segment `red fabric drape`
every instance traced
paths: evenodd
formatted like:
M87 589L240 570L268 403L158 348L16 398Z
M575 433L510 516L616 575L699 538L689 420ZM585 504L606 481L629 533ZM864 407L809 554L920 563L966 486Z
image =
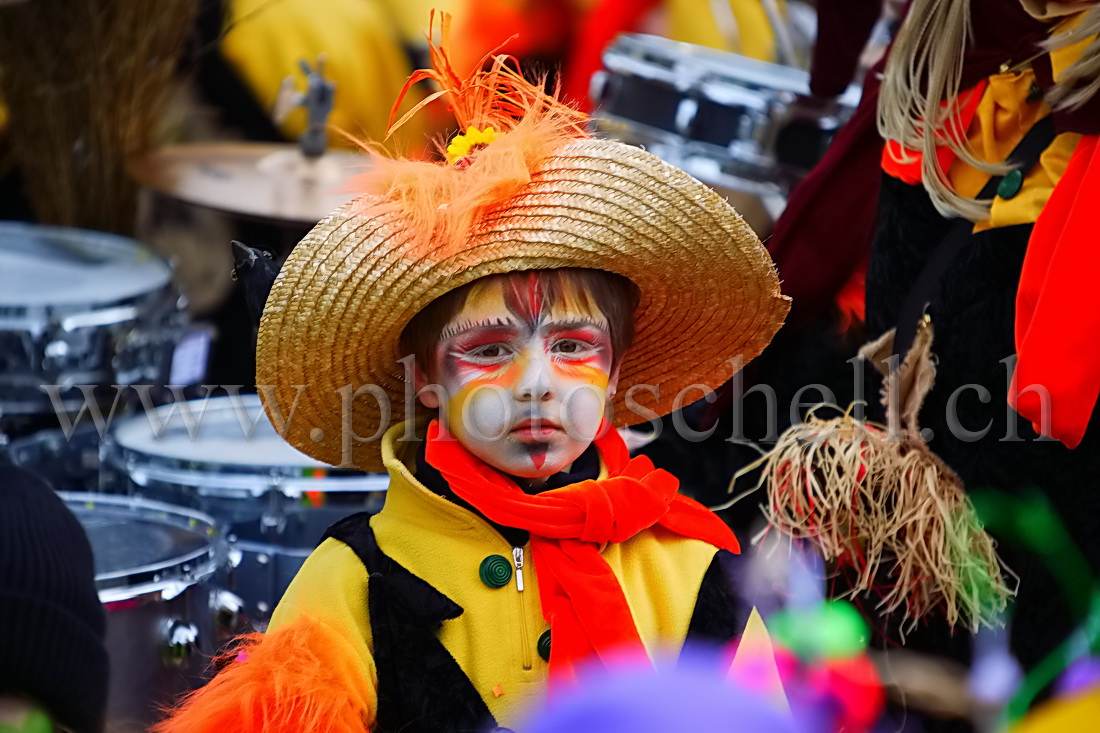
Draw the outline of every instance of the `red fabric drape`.
M497 524L528 530L531 536L531 550L538 572L541 606L554 638L549 670L554 680L573 679L577 664L595 655L606 661L612 655L645 651L620 584L600 552L601 544L622 542L656 525L682 536L700 539L722 549L739 553L739 545L731 530L717 516L698 503L677 493L678 480L642 455L631 459L619 433L605 424L595 443L607 469L607 479L585 481L533 495L526 494L518 485L468 452L458 441L446 436L437 420L429 426L426 460L442 474L454 492Z
M1081 139L1064 173L1035 224L1025 256L1016 303L1015 337L1018 357L1008 401L1041 432L1073 448L1080 444L1100 391L1100 303L1096 302L1095 274L1100 271L1100 231L1097 227L1096 206L1100 199L1100 136L1092 135Z
M571 49L564 64L562 90L562 98L587 112L591 110L592 102L589 96L589 87L592 75L602 68L602 53L618 34L637 31L641 22L650 11L658 5L659 0L598 0L591 9L579 19Z

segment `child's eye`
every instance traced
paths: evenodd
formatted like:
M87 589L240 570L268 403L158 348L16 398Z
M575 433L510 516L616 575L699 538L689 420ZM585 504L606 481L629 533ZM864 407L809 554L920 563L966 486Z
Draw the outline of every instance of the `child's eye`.
M551 351L554 353L573 356L584 353L593 347L591 345L576 339L561 339L553 343Z
M493 343L478 347L467 352L467 356L475 360L486 362L501 361L511 353L504 344L498 343Z

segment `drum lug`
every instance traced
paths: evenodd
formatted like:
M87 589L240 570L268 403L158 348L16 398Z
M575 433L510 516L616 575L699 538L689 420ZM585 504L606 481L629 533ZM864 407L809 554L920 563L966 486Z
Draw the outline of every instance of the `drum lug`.
M610 76L606 70L598 70L592 74L589 87L589 97L594 103L597 106L601 105L604 100L604 95Z
M692 133L699 110L699 104L698 100L691 97L684 97L678 104L675 114L675 122L676 132L686 138L690 138Z
M169 668L178 668L186 665L198 647L199 641L199 629L193 624L174 619L170 619L165 621L162 627L162 640L161 655L164 665Z
M210 608L212 612L217 636L222 641L228 640L240 632L243 627L243 621L244 601L238 595L226 590L213 590L210 595Z
M231 536L228 541L229 541L231 545L226 554L227 563L230 569L235 569L239 567L243 557L243 552L239 549L233 546L232 543L235 542L236 538Z

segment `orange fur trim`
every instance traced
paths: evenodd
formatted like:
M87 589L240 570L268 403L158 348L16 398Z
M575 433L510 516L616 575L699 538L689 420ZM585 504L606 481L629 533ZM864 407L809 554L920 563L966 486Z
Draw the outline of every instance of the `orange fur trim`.
M376 682L346 640L322 623L303 617L269 634L251 634L231 652L234 659L205 687L187 695L171 709L167 718L150 729L150 733L299 733L346 733L367 731L373 726L377 705Z
M541 85L527 81L517 69L514 57L490 53L464 78L455 71L449 53L450 16L441 15L441 42L437 46L429 41L433 69L420 70L410 77L391 112L391 122L407 91L422 80L434 80L440 88L391 125L391 133L435 98L446 96L461 130L493 127L498 138L462 161L462 165L388 158L375 145L360 143L373 162L368 172L351 180L350 188L360 195L358 213L373 218L397 212L411 230L414 241L408 252L409 257L440 259L450 256L462 247L475 220L488 209L509 199L531 180L531 174L556 150L570 140L586 137L586 116L547 93Z

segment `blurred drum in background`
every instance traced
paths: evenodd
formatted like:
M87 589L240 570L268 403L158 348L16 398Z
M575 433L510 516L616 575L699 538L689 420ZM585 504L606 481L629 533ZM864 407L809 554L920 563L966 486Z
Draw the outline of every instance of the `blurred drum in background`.
M225 558L214 521L201 513L154 502L90 493L58 492L86 531L94 557L96 589L107 616L106 643L111 664L107 731L143 731L160 718L160 709L180 694L203 683L210 657L217 648L215 617L221 598L214 585L218 566Z
M44 479L57 491L96 491L99 486L99 456L101 428L91 421L73 427L71 432L64 429L43 429L13 441L7 446L7 457L12 464L32 471Z
M604 70L593 77L591 95L597 107L593 114L597 132L641 146L723 192L743 192L760 197L772 218L781 211L786 193L821 158L836 131L853 112L859 98L859 89L853 86L834 104L818 105L809 99L809 74L805 71L655 36L628 34L619 36L603 53ZM746 204L734 201L739 210Z
M58 413L78 414L89 399L105 399L108 410L117 394L112 385L187 383L200 381L205 365L204 332L189 332L184 300L173 289L169 264L132 239L93 231L0 221L0 445L45 427L59 427ZM176 348L186 341L183 353Z
M212 398L164 406L144 416L135 416L117 424L103 446L103 489L194 508L213 516L227 534L233 570L224 585L243 599L245 613L254 625L261 628L294 575L330 525L351 513L379 511L384 499L389 477L331 468L300 453L283 440L265 414L256 394Z

